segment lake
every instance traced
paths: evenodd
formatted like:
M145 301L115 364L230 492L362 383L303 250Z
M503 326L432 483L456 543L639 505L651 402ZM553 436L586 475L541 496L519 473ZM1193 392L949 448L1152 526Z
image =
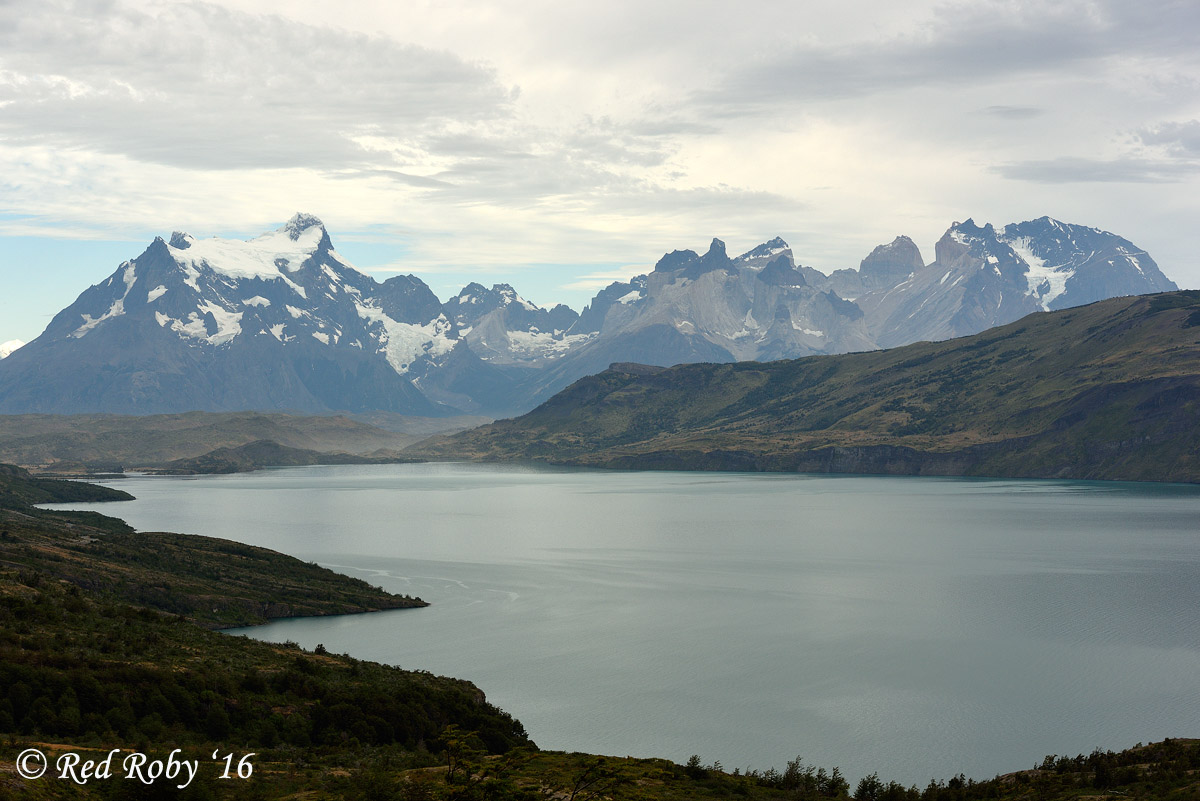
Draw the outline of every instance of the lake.
M796 755L828 769L837 764L853 782L866 773L917 785L962 772L979 779L1032 766L1044 756L1126 748L1138 742L1200 734L1200 487L1122 483L659 472L612 472L465 464L287 468L240 475L186 478L138 477L110 483L138 496L135 502L89 507L122 517L141 531L167 530L223 537L279 550L432 602L426 609L276 622L244 633L473 680L499 706L519 718L542 748L721 762L727 769L781 767Z

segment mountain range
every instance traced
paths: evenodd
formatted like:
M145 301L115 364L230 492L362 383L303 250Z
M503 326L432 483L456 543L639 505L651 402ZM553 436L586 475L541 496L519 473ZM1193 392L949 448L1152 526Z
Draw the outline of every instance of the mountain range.
M138 414L248 410L387 412L433 417L461 414L507 416L527 411L578 379L622 361L664 366L696 362L762 361L858 351L968 335L1040 311L1070 307L1117 295L1135 295L1176 289L1147 253L1115 234L1045 218L1000 228L955 222L937 244L934 262L926 264L913 240L903 236L874 249L857 268L825 273L797 264L787 243L777 237L733 258L715 238L705 253L679 249L665 254L648 274L607 286L579 314L562 304L545 309L524 299L511 285L471 283L444 303L417 276L398 276L379 283L339 256L323 223L312 215L298 214L277 230L247 241L194 237L180 231L151 245L54 317L44 333L0 361L0 413L99 413Z

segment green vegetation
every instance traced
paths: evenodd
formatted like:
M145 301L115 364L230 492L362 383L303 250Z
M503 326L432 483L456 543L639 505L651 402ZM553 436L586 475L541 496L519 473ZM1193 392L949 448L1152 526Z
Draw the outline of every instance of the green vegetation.
M453 724L474 732L482 750L496 754L530 743L519 723L486 702L482 693L469 683L323 653L306 653L291 645L277 646L209 631L151 608L98 600L75 586L24 571L6 570L0 577L0 732L8 733L0 762L10 761L21 749L19 742L69 744L105 750L116 747L165 755L174 747L205 761L211 752L256 753L260 770L251 787L262 797L279 797L278 789L305 790L326 785L361 760L379 767L404 768L439 764L445 728ZM220 788L224 797L244 797L246 787L223 787L208 781L181 797L207 797ZM65 793L69 782L42 779L37 789ZM138 789L135 783L114 780L107 789L129 792ZM173 797L166 787L152 797Z
M0 464L0 509L18 509L28 511L33 504L132 500L133 496L125 492L87 483L35 478L27 471L14 465Z
M615 365L604 373L582 379L529 414L428 443L409 451L434 458L521 459L613 468L834 472L1181 481L1200 482L1200 303L1200 291L1189 291L1111 300L1068 310L1036 314L975 336L873 352L765 363L693 364L664 369Z
M421 599L391 594L364 582L276 552L221 539L166 533L136 533L120 520L91 512L62 512L33 509L29 503L130 499L128 493L79 482L33 478L19 468L0 466L0 564L49 581L65 582L87 591L92 597L154 609L215 628L251 625L282 617L337 614L427 606Z
M98 601L71 585L50 582L41 575L20 571L0 595L0 652L0 685L9 689L0 703L0 731L48 737L117 740L131 746L140 741L187 743L218 741L254 749L286 743L294 746L341 745L351 737L366 745L400 744L412 749L436 736L451 721L477 731L490 753L528 742L518 724L484 703L482 694L470 683L406 671L326 653L307 655L294 646L277 646L209 631L151 608ZM298 709L308 709L310 714L292 716Z

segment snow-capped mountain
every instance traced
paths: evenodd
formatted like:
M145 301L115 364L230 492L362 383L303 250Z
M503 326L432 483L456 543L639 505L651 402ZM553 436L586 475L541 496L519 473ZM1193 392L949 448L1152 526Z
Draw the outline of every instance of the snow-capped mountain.
M1028 267L1026 274L1026 292L1046 310L1059 309L1082 305L1113 297L1174 290L1178 287L1165 276L1147 253L1121 237L1096 228L1065 224L1047 217L1007 226L995 231L996 240L1008 246Z
M561 303L549 310L541 308L524 299L509 284L495 284L490 290L477 283L471 283L442 306L443 312L457 324L460 334L480 357L498 364L517 364L536 365L547 359L554 359L591 337L579 333L569 336L565 333L578 321L579 314Z
M612 284L597 295L566 336L588 336L558 363L547 367L546 382L537 397L617 361L630 361L667 366L681 362L763 360L873 348L859 308L827 289L813 287L796 267L790 247L778 237L735 258L729 258L724 242L715 238L702 256L691 250L674 251L663 256L649 274Z
M288 409L307 412L385 410L430 416L454 411L435 399L437 381L429 394L413 384L452 357L463 340L436 296L415 276L397 277L381 283L351 267L336 251L323 224L313 216L297 214L282 228L248 241L197 238L176 231L168 242L158 237L139 257L124 263L106 281L92 287L54 318L43 334L5 362L0 378L0 411L152 413L183 410Z
M611 285L597 295L567 334L587 333L592 336L530 382L532 399L540 401L579 378L616 362L639 362L666 366L682 362L764 360L856 351L969 335L1037 311L1084 304L1109 297L1177 289L1145 252L1118 236L1095 229L1043 218L995 230L989 225L980 228L971 221L953 224L937 245L937 260L926 266L916 244L904 235L874 249L855 270L842 268L828 275L796 263L788 243L777 237L733 259L727 256L724 243L715 238L704 256L690 250L667 252L649 274Z
M12 353L23 346L25 343L18 339L14 339L1 343L0 344L0 359L3 359L7 357Z
M664 255L650 272L601 290L580 315L562 304L547 310L527 301L509 284L470 284L443 304L420 278L402 275L380 283L344 261L319 219L299 213L279 229L248 241L201 239L180 232L156 241L57 315L42 335L0 362L0 413L149 413L197 410L391 411L419 415L469 413L502 416L523 412L584 375L606 369L612 362L673 363L775 359L863 350L970 334L1039 310L1064 308L1116 295L1174 290L1147 253L1114 234L1044 218L1001 228L956 222L937 244L935 261L926 266L916 245L905 236L874 249L857 268L826 273L796 263L790 245L777 237L733 258L718 238L702 253L680 249Z
M976 333L990 327L1011 322L1032 312L1080 305L1115 296L1152 293L1177 289L1145 252L1123 238L1094 228L1067 224L1046 217L997 229L989 224L980 227L971 220L953 225L937 243L935 262L915 269L892 286L876 286L855 299L866 315L869 332L881 348L922 340L939 340Z

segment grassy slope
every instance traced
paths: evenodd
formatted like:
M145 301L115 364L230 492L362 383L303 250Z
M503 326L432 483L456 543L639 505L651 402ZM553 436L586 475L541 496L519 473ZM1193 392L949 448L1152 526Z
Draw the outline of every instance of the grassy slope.
M536 459L596 466L982 475L1180 481L1200 481L1200 291L1111 300L1065 311L1037 314L975 336L873 352L764 363L684 365L664 370L614 369L581 380L529 414L464 433L421 447L426 456L495 459Z
M0 719L0 732L7 733L0 763L10 761L21 750L16 740L154 752L161 757L177 746L192 758L207 759L213 750L259 753L257 787L276 787L260 797L278 798L290 791L316 789L355 759L404 767L437 764L441 733L450 725L477 732L482 750L495 754L529 743L520 724L487 703L482 693L469 682L398 669L337 655L304 652L293 646L268 644L213 632L155 610L107 600L27 571L0 570ZM66 796L67 782L44 779L32 789ZM244 797L246 785L236 781L225 787L223 797ZM87 789L132 791L137 788L122 781ZM0 775L0 799L6 781Z

